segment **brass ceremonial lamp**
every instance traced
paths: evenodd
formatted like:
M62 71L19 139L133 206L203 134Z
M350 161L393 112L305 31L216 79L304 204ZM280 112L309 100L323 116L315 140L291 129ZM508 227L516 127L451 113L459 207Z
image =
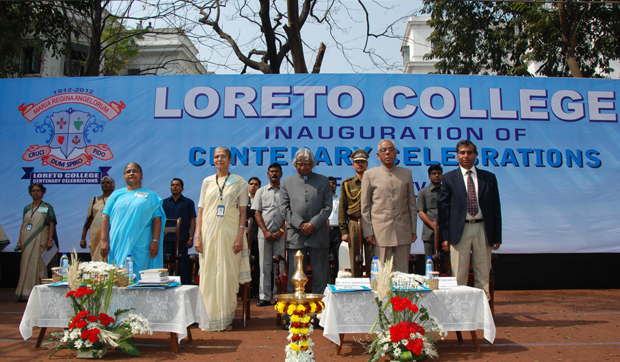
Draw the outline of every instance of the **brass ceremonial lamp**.
M312 332L310 314L320 313L324 309L324 305L321 300L325 297L321 294L315 294L305 293L305 286L308 280L303 270L303 253L299 250L295 255L296 263L295 268L295 272L291 279L292 282L295 287L295 293L281 294L275 296L278 302L275 306L276 311L281 314L290 316L290 333L287 338L290 342L285 349L286 353L286 361L297 360L300 354L306 354L308 359L315 360L311 347L313 343L309 336Z

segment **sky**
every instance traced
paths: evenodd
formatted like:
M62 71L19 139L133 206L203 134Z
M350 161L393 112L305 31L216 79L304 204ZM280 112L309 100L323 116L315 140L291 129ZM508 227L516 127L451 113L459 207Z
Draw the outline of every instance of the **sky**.
M381 33L390 24L395 22L392 37L370 38L366 48L375 53L372 57L362 51L366 41L366 30L365 15L357 1L343 0L331 7L337 29L332 28L331 34L327 25L318 23L313 19L308 20L302 29L302 39L306 45L306 65L311 71L316 55L315 50L321 42L325 43L326 50L320 73L403 73L403 63L400 49L407 22L407 18L422 6L422 0L398 1L385 0L371 1L363 1L369 12L370 32ZM149 20L154 28L183 27L190 36L199 51L199 58L204 64L208 71L220 74L238 74L243 65L232 52L230 47L216 36L216 41L204 35L211 31L210 27L195 22L200 16L196 9L183 8L174 10L175 16ZM239 11L251 12L234 7L241 0L232 0L222 12L221 23L223 30L236 39L243 53L247 54L252 48L265 49L260 42L252 41L257 38L258 27L251 25L248 20L238 18ZM133 16L137 18L146 14L154 14L153 2L135 3L131 10ZM318 15L330 3L319 1L316 7ZM281 73L293 73L291 66L282 66ZM257 6L258 1L250 0L248 6ZM120 3L116 3L119 9L127 6ZM248 68L247 73L260 73ZM271 18L276 15L272 11Z

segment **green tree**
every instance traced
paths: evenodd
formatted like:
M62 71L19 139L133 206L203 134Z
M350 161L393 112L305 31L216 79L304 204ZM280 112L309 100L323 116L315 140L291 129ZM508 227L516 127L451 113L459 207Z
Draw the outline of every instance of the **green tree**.
M620 4L597 1L581 1L569 0L554 2L512 2L425 0L422 12L431 16L429 24L434 30L429 38L435 47L424 58L439 60L436 67L438 73L449 74L467 74L532 75L527 68L528 61L539 62L538 75L560 77L597 77L612 72L609 61L620 58Z
M29 2L25 1L15 2L9 2L1 1L0 6L0 52L0 77L23 76L24 49L30 44L36 44L38 48L50 50L54 54L61 50L60 41L65 35L69 28L60 9L51 2Z

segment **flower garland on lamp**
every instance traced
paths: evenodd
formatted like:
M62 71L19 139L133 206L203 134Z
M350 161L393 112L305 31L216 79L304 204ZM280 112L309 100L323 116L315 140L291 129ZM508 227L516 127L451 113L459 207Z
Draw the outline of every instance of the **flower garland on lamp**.
M279 301L274 307L277 312L281 314L286 314L290 316L289 334L287 340L290 342L285 349L287 362L297 362L314 361L314 356L311 347L315 344L309 336L313 332L312 319L309 314L321 313L325 306L322 301L305 303L300 303Z
M138 334L153 334L147 319L138 314L126 314L132 309L119 309L111 316L107 314L113 291L114 282L124 276L114 266L96 262L80 263L74 250L67 272L67 280L70 290L66 296L71 302L74 311L74 315L65 331L52 333L52 337L59 338L60 342L50 357L63 348L77 351L77 358L101 358L107 350L116 348L131 355L140 356L139 352L130 338ZM56 344L57 340L53 338L45 344ZM89 285L81 285L85 281Z
M303 263L303 255L300 250L295 254L296 264L296 271L292 277L291 281L295 287L295 293L289 294L281 294L274 296L278 301L275 306L275 310L280 314L289 315L290 319L289 334L287 338L289 342L285 348L286 356L285 362L310 362L315 360L312 347L315 344L309 336L313 332L312 319L310 314L321 313L325 306L321 300L324 296L321 294L306 294L304 290L308 280L302 269Z

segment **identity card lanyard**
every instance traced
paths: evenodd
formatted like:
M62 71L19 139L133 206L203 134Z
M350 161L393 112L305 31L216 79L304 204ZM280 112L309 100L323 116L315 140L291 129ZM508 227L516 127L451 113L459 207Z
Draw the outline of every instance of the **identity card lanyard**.
M32 223L32 219L34 214L39 208L42 202L41 201L37 207L33 209L32 210L32 206L31 208L30 219L31 217L31 222L28 224L27 225L26 231L31 231L32 229L33 224Z
M220 194L220 201L223 202L223 192L226 185L226 183L230 175L230 173L229 173L226 178L222 186L223 187L220 187L217 174L216 175L216 184L219 190ZM217 211L216 216L222 217L224 216L225 206L221 204L217 207Z

